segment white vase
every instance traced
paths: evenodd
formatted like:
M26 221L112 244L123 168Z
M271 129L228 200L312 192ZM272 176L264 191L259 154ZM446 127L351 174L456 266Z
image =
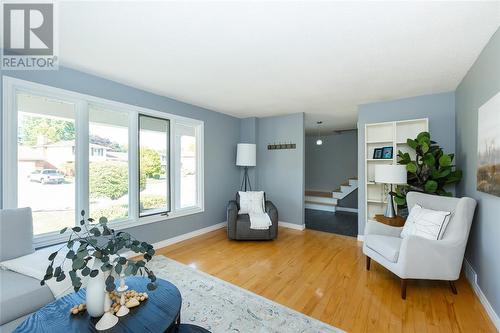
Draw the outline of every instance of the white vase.
M99 272L97 276L93 277L89 277L87 286L86 291L86 307L87 311L91 317L101 317L104 313L105 291L105 275L100 268L103 263L99 260L95 259L94 262L93 269L97 269Z

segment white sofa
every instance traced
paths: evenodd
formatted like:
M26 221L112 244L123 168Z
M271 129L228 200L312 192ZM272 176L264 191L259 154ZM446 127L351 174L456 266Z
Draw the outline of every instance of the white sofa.
M40 281L31 277L7 270L0 269L0 333L11 333L29 315L55 299L51 291L46 285L41 286ZM0 262L20 257L34 252L33 243L33 237L32 214L30 208L22 208L18 209L10 209L0 210Z
M400 237L402 228L390 226L373 221L368 221L365 228L363 252L367 257L366 268L370 270L370 259L374 260L401 278L401 298L406 299L406 291L407 279L417 279L444 280L449 281L453 293L457 293L454 281L459 278L465 250L474 213L476 202L473 198L456 198L437 196L410 191L407 195L408 208L412 208L416 204L428 209L452 212L449 223L441 240L431 240L414 235L404 238Z

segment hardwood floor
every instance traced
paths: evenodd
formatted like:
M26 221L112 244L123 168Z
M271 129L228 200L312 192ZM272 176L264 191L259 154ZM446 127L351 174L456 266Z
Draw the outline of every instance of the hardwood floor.
M400 296L400 279L372 260L370 271L366 271L365 257L362 253L361 246L354 238L311 230L299 231L280 227L278 240L258 242L228 241L224 229L219 230L160 249L156 252L186 264L190 264L198 269L349 332L497 332L491 321L468 283L463 276L457 283L458 295L453 295L447 282L437 281L408 281L407 300L402 300Z

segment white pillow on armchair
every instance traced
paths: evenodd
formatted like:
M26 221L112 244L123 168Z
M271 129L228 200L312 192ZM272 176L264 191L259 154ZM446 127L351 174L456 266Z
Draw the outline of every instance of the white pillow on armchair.
M239 190L238 194L240 199L239 203L240 207L238 214L263 213L265 212L264 191L248 191L244 192Z
M441 240L451 217L451 212L433 210L424 208L417 204L415 204L412 208L401 233L401 237L403 238L414 235L433 240Z

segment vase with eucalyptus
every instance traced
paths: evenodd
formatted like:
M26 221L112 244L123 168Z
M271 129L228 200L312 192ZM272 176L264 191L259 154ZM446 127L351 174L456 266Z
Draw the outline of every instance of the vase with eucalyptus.
M108 226L108 221L104 216L97 221L91 218L85 218L85 212L82 210L79 225L72 228L63 228L60 233L69 233L69 237L66 243L56 251L48 256L49 264L41 284L44 285L47 280L54 279L59 282L69 278L76 293L82 286L82 279L89 277L86 294L87 310L91 316L98 317L104 313L104 293L113 291L115 287L115 276L126 275L146 275L150 281L147 285L148 290L153 290L157 287L155 274L145 264L152 259L155 252L153 246L146 242L142 242L134 238L128 233L120 231L117 232ZM139 259L129 259L122 254L127 250L131 251L143 257ZM71 265L65 262L71 260Z
M443 150L436 142L431 140L429 132L422 132L414 139L407 139L407 145L415 152L411 154L408 152L398 151L398 164L406 165L407 175L407 185L399 185L393 193L394 199L399 208L407 208L406 195L409 191L415 191L444 196L450 196L453 194L449 191L449 187L460 182L462 175L462 171L457 169L453 164L454 154L446 154Z

